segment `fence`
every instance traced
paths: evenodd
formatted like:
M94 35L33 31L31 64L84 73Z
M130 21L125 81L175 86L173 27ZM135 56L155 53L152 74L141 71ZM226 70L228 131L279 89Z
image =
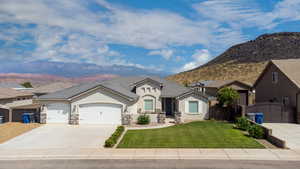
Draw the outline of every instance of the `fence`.
M285 105L278 103L274 103L267 102L263 103L257 103L253 105L247 106L246 105L245 112L245 113L249 113L262 112L264 115L264 122L283 123L291 123L295 122L296 118L295 119L296 112L294 108L283 106Z

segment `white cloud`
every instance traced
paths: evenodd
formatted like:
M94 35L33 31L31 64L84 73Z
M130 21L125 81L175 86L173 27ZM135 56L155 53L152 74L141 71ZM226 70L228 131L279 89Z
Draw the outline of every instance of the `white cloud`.
M193 61L189 62L185 64L184 64L182 68L178 70L174 70L177 72L180 72L190 70L200 66L206 63L211 59L211 55L209 51L206 49L202 49L200 50L196 50L192 56Z
M269 11L263 11L260 7L255 1L243 0L208 0L203 2L194 4L193 7L197 10L199 14L205 18L211 19L219 23L225 23L230 25L231 29L239 29L251 27L257 27L261 29L271 29L283 22L291 21L300 20L300 0L283 0L278 2L275 6L273 10Z
M172 55L173 57L174 51L170 49L162 49L160 50L153 50L148 53L148 55L159 55L163 57L163 58L167 60L171 59Z

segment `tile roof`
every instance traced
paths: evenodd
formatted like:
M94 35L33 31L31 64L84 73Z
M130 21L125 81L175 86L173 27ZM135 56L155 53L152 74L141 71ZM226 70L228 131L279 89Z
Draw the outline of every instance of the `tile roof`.
M32 92L34 93L41 94L51 93L62 90L68 88L72 87L72 86L76 85L75 83L65 82L56 82L52 83L45 85L35 88L34 88Z
M227 85L232 83L234 82L238 82L250 87L253 86L247 83L235 80L203 80L205 81L201 81L194 83L191 84L190 87L200 86L214 88L220 88Z
M0 99L6 99L18 97L27 96L32 96L34 95L30 92L26 91L21 91L9 88L0 88Z
M146 79L149 78L162 84L163 85L161 97L176 97L180 95L189 91L189 89L182 86L174 82L170 81L157 77L140 76L136 76L134 77L120 77L109 80L98 82L92 82L75 86L60 91L45 95L38 97L41 99L69 99L77 95L97 87L101 87L109 89L122 95L132 99L137 99L138 97L132 90L134 86L133 85L138 82Z

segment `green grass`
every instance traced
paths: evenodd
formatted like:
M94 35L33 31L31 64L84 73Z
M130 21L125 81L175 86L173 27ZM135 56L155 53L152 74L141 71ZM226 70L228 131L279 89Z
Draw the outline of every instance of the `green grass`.
M193 122L185 124L158 129L132 130L128 130L119 144L117 148L264 148L264 146L259 143L255 140L243 134L240 130L234 129L232 124L224 122L210 121L203 121L199 122Z

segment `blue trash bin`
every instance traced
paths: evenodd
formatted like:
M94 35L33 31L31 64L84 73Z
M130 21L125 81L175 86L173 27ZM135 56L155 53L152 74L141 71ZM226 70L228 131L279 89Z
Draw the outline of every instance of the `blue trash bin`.
M264 117L263 113L256 113L255 116L255 122L259 124L262 124L263 122Z
M29 123L30 122L30 118L28 114L27 113L23 113L22 115L22 119L23 123Z

